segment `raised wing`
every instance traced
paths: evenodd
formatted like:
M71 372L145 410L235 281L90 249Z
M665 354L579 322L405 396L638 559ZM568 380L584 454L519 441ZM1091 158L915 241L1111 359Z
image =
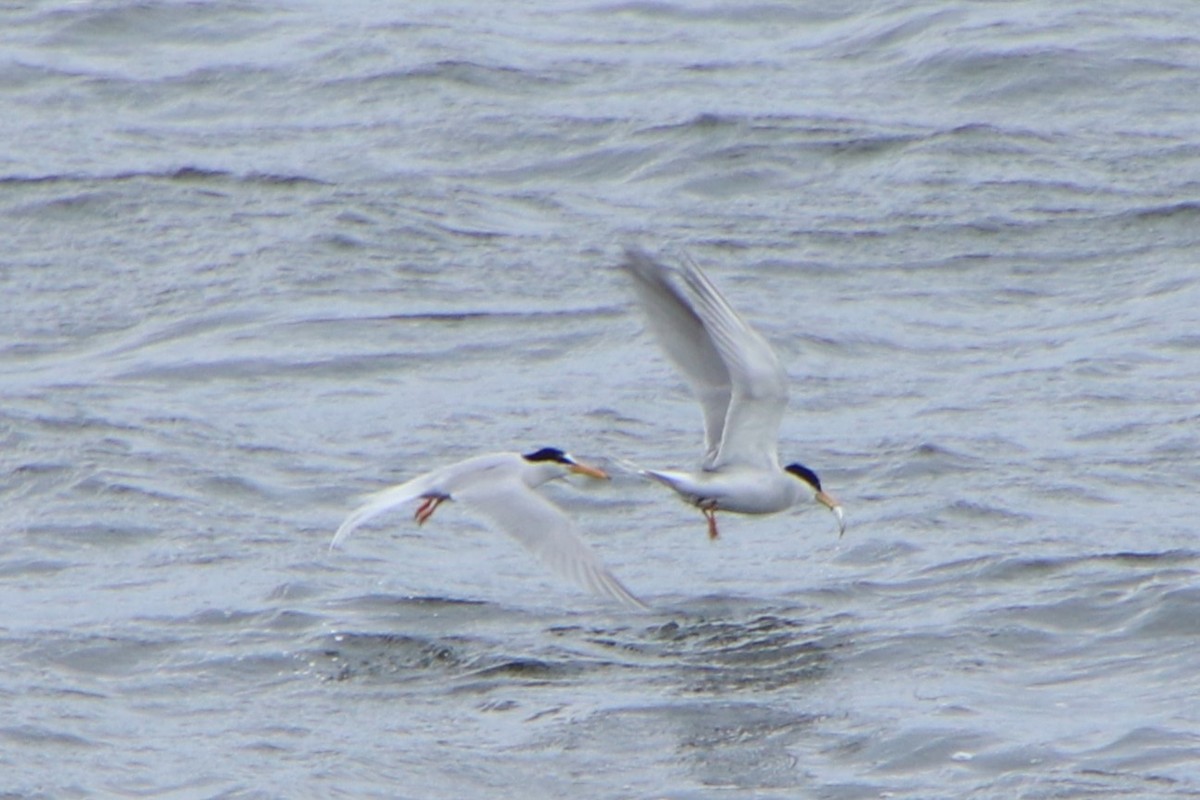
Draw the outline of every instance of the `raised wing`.
M787 375L769 343L735 311L698 266L690 262L683 269L684 279L693 301L693 309L729 374L732 389L718 452L704 463L705 469L716 469L732 464L742 464L771 469L778 468L777 444L779 429L787 403Z
M461 489L454 498L490 519L496 526L516 539L554 572L597 594L606 596L630 606L645 609L646 605L629 591L603 564L598 557L579 536L573 523L564 513L515 477L501 481L476 483Z
M638 249L628 247L621 267L632 278L635 291L644 311L649 327L668 357L680 371L701 404L705 426L705 466L715 460L719 453L733 388L729 370L706 328L706 324L693 307L691 299L672 279L674 269L654 260Z

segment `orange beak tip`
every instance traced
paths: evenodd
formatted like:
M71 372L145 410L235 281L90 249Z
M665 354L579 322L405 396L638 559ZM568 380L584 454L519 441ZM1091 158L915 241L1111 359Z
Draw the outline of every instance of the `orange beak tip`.
M845 524L844 515L842 507L835 498L823 491L817 493L816 499L833 513L837 519L839 530L839 538L843 537L845 530Z

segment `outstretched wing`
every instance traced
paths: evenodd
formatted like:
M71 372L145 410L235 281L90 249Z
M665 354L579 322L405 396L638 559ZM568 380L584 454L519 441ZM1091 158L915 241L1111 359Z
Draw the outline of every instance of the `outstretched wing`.
M675 270L653 259L639 249L627 248L621 268L633 279L633 285L650 329L668 357L680 371L701 404L705 426L705 465L715 460L720 449L728 409L733 389L730 372L707 330L705 322L695 310L689 297L671 278Z
M367 502L349 515L339 527L330 544L330 549L335 549L357 528L374 517L433 491L439 473L428 473L402 484L383 490L372 495Z
M778 468L777 443L779 430L787 402L787 375L770 344L737 313L702 271L690 261L683 269L684 279L694 301L693 308L730 375L732 389L718 452L704 463L705 469L715 469L735 463L770 469Z
M407 482L378 492L370 496L367 503L357 509L342 523L331 542L330 548L334 549L358 527L373 518L417 498L436 494L456 497L460 488L482 480L488 480L490 475L505 471L523 463L519 455L512 453L490 453L477 456L439 468L414 478Z
M529 488L515 476L501 481L475 483L455 493L455 499L488 518L499 528L516 539L554 572L573 581L592 592L609 597L630 606L645 609L646 605L629 591L603 564L598 557L579 536L573 522L553 504Z

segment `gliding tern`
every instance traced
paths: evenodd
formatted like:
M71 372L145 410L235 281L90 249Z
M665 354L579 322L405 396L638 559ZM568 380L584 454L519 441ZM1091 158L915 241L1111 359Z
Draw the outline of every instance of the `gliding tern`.
M572 521L554 505L532 490L548 481L574 473L605 480L609 476L600 469L577 461L559 449L547 447L526 455L515 453L497 453L478 456L433 471L378 493L344 521L331 541L330 548L335 548L360 525L382 513L413 500L421 500L413 518L423 525L444 501L457 501L488 518L499 528L515 538L553 571L596 593L637 608L647 608L607 568L579 536Z

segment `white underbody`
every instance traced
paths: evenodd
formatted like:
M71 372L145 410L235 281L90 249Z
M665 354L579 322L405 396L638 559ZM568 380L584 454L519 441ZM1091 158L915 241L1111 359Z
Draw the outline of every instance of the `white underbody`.
M803 483L783 470L770 471L751 467L728 466L719 471L686 472L676 471L644 470L643 474L668 486L693 505L703 508L750 514L771 514L790 508L813 493Z

